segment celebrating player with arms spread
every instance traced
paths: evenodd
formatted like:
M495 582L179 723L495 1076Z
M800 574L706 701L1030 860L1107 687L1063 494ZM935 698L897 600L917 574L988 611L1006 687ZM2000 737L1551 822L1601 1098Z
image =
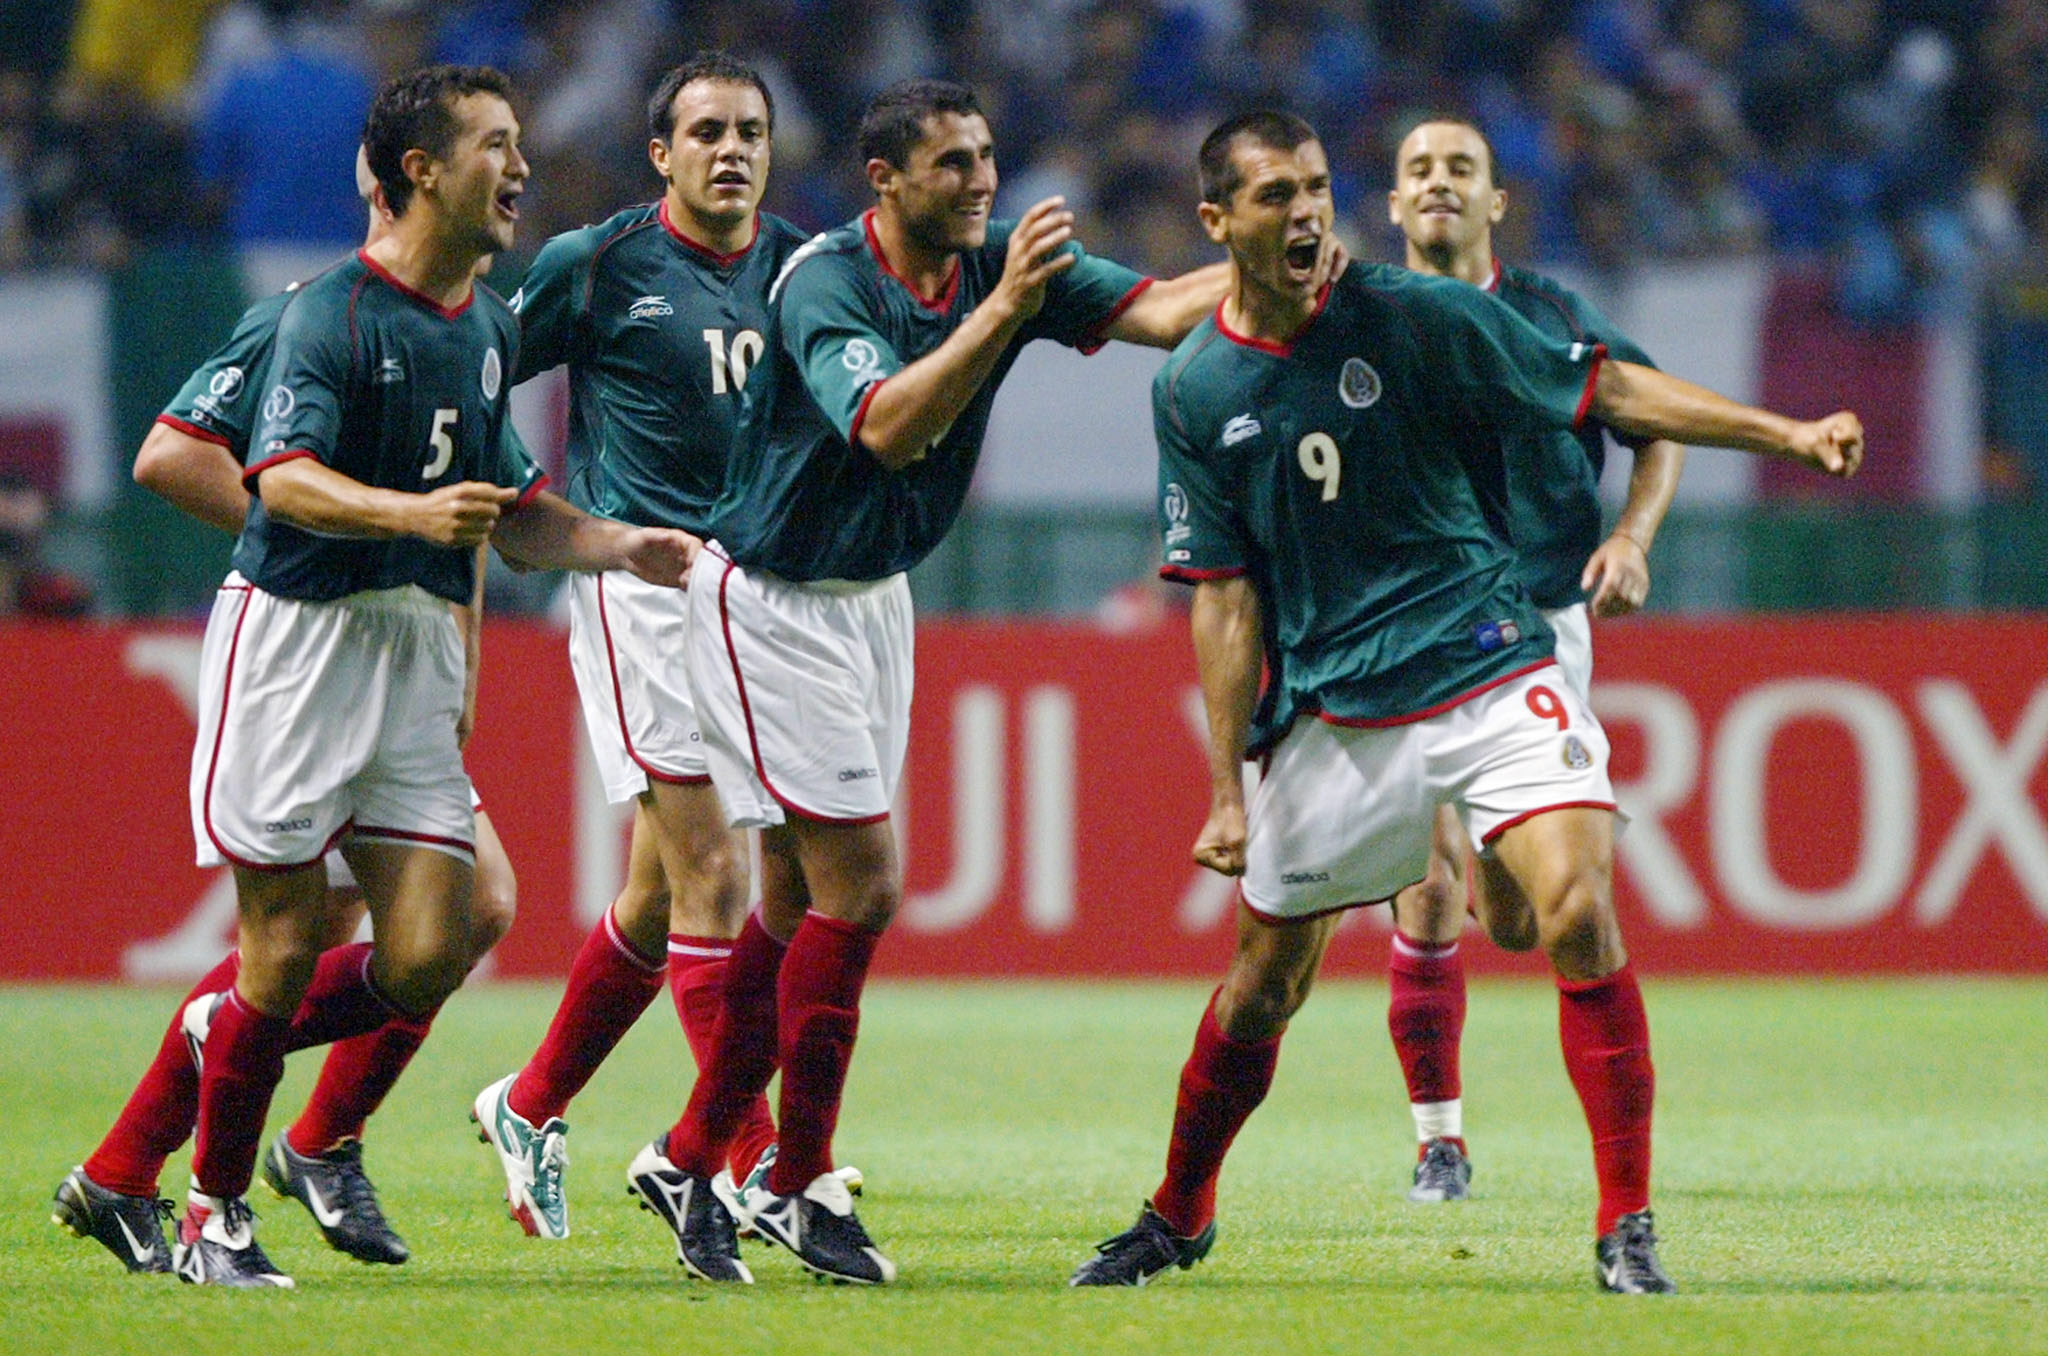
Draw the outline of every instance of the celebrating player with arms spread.
M158 1222L157 1182L163 1163L192 1133L197 1115L199 1073L188 1047L185 1016L205 1022L212 998L234 985L240 954L231 952L196 984L179 1007L150 1066L98 1148L58 1188L53 1218L76 1234L94 1237L134 1271L169 1272L171 1259ZM425 1027L395 1016L374 1031L339 1043L330 1050L306 1109L265 1154L263 1172L273 1189L304 1202L330 1244L366 1262L403 1263L410 1251L388 1223L361 1162L364 1125L418 1049ZM256 382L267 366L291 288L250 306L225 344L194 372L153 425L136 459L135 479L191 515L235 534L241 530L252 499L240 480L264 392ZM476 809L476 876L471 929L472 954L478 959L506 933L514 918L516 886L512 866L481 806ZM362 916L362 899L347 857L357 849L347 838L327 859L330 945L351 948L357 964L366 947L351 942ZM472 605L456 609L468 650L464 729L473 721L482 575ZM355 176L368 213L367 246L383 238L392 220L360 151Z
M1582 700L1590 700L1592 637L1588 612L1619 616L1640 607L1649 590L1648 551L1676 490L1684 462L1684 447L1667 440L1638 441L1626 501L1613 531L1603 538L1597 489L1605 454L1603 425L1590 418L1571 429L1538 428L1498 440L1496 455L1474 469L1489 518L1517 554L1522 582L1554 631L1558 668ZM1408 1084L1419 1147L1410 1199L1420 1202L1461 1199L1472 1170L1463 1135L1459 1047L1465 1015L1465 979L1457 946L1467 913L1467 858L1472 854L1453 809L1438 810L1427 877L1396 895L1389 975L1389 1029ZM1507 211L1508 195L1498 187L1492 148L1476 126L1458 119L1432 118L1417 124L1400 142L1388 212L1406 239L1406 265L1417 272L1458 279L1490 293L1555 341L1604 344L1610 357L1648 366L1651 361L1590 303L1551 279L1497 261L1490 228ZM1476 857L1479 915L1489 919L1491 895L1512 893L1510 882L1487 891L1488 877L1500 873L1497 857ZM1533 930L1514 935L1498 930L1495 940L1522 950L1537 944Z
M771 293L765 352L750 381L711 544L692 575L689 673L713 778L730 823L762 827L763 904L734 945L715 1050L667 1144L669 1160L697 1188L717 1171L747 1110L780 1063L779 1156L740 1205L749 1222L817 1273L864 1284L892 1280L895 1268L866 1235L831 1164L831 1146L869 961L902 896L890 816L904 755L912 680L910 599L905 573L939 543L957 515L972 477L996 388L1024 343L1044 337L1088 351L1111 337L1166 347L1186 332L1222 293L1221 266L1159 284L1079 250L1061 200L1040 201L1013 224L988 219L997 184L991 131L970 89L939 81L910 81L882 92L865 113L858 142L877 205L859 219L813 240L790 260ZM684 1250L722 1245L709 1225L685 1230Z
M1192 629L1209 726L1210 812L1193 851L1199 863L1244 880L1236 955L1202 1019L1181 1081L1164 1179L1130 1230L1106 1242L1071 1278L1074 1285L1132 1285L1199 1260L1214 1243L1215 1187L1230 1142L1269 1089L1282 1033L1305 997L1342 910L1387 899L1424 874L1437 804L1455 805L1467 834L1518 892L1497 911L1523 914L1557 970L1565 1059L1592 1130L1600 1192L1596 1247L1601 1285L1630 1293L1672 1289L1656 1258L1648 1185L1652 1075L1642 999L1622 946L1611 898L1613 811L1605 738L1582 698L1555 667L1553 633L1520 581L1515 557L1491 529L1470 473L1501 434L1536 425L1570 429L1590 414L1635 436L1737 446L1850 474L1861 459L1861 426L1846 412L1808 425L1742 406L1584 343L1556 344L1474 287L1393 268L1354 265L1333 285L1317 260L1334 215L1326 156L1312 129L1291 115L1261 111L1223 123L1201 148L1202 224L1230 252L1233 288L1215 316L1178 347L1153 385L1168 576L1196 584ZM1267 774L1247 815L1241 768L1248 753L1268 756Z
M568 498L604 519L703 533L721 485L748 368L762 355L769 285L805 237L793 225L758 211L770 168L773 105L760 74L724 53L700 53L661 78L648 101L650 161L666 185L661 199L547 242L514 300L523 333L517 381L567 362L571 384ZM687 595L614 571L571 579L570 654L593 750L611 801L636 800L634 871L580 951L550 1030L526 1067L481 1091L473 1115L505 1167L512 1214L531 1235L559 1239L569 1232L563 1176L566 1107L667 981L690 1046L701 1064L707 1057L728 956L748 905L744 836L727 826L708 775L683 663ZM632 1190L678 1230L688 1208L657 1138L628 1169ZM742 1181L775 1140L765 1098L757 1098L729 1152L730 1173Z
M204 639L191 799L201 862L235 867L242 958L235 986L210 1013L203 1042L193 1192L173 1253L184 1280L241 1286L289 1285L258 1247L245 1201L264 1117L298 1026L341 1040L400 1016L425 1027L471 963L473 818L456 736L464 699L463 644L446 605L472 598L476 546L488 539L538 567L634 570L679 585L695 539L593 519L542 489L544 479L511 438L504 401L519 339L511 309L472 279L479 258L509 247L526 170L503 76L482 68L432 67L387 83L370 110L363 143L394 220L386 237L294 292L281 315L246 480L258 491ZM337 967L320 956L326 921L323 851L352 834L375 940L370 955Z

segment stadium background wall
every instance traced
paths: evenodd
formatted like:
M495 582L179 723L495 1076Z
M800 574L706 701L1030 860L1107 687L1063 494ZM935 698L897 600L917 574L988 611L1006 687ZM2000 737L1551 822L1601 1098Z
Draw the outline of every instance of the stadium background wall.
M1635 620L1599 628L1595 703L1614 740L1616 781L1634 820L1617 853L1618 894L1632 956L1654 973L2048 972L2048 619L1849 617L1762 621ZM1087 626L935 620L920 626L915 731L904 799L909 899L876 963L899 977L1213 975L1230 952L1232 888L1187 860L1205 799L1191 656L1179 626L1117 637ZM10 732L0 756L12 812L0 820L2 979L178 979L200 972L229 944L234 904L227 874L194 868L185 792L199 639L194 629L53 624L0 627L0 727ZM490 963L501 976L555 976L618 886L626 820L596 789L560 633L537 623L497 622L489 629L481 720L470 766L520 875L520 921ZM1330 952L1333 973L1376 974L1384 963L1385 909L1353 913ZM1541 973L1540 960L1469 947L1475 971Z

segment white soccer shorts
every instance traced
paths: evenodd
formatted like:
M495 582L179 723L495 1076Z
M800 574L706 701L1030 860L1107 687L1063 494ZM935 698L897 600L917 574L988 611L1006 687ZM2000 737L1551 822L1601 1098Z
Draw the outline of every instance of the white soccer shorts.
M232 573L217 595L202 649L199 728L189 785L199 865L283 870L315 862L345 834L424 846L473 861L472 793L455 737L463 696L464 655L461 635L445 602L414 586L360 593L333 602L313 603L271 596Z
M907 578L901 573L878 581L796 583L734 566L711 542L697 559L688 591L692 606L687 665L711 775L731 826L764 827L784 823L786 812L832 823L868 823L886 820L900 779L907 744L913 679L913 618Z
M1297 720L1272 754L1249 811L1244 899L1256 913L1270 918L1296 919L1386 899L1425 876L1437 806L1455 806L1476 851L1516 824L1550 810L1585 807L1613 810L1608 741L1590 708L1555 664L1545 664L1487 688L1443 712L1404 724L1368 727L1341 726L1308 714Z
M677 784L703 783L709 776L695 710L684 669L689 600L684 591L648 583L623 570L600 574L572 574L569 583L569 654L594 755L610 803L625 803L648 789L650 779Z

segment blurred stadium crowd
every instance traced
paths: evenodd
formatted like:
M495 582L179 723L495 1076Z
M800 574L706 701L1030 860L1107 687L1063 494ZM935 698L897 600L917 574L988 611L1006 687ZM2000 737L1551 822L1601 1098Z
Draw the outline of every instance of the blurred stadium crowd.
M863 100L889 80L942 71L975 83L990 106L1011 210L1045 192L1063 191L1084 213L1087 241L1168 273L1200 256L1189 207L1193 146L1224 109L1278 99L1319 124L1344 175L1338 190L1357 239L1378 242L1389 130L1418 108L1469 109L1491 131L1517 202L1505 246L1515 257L1599 269L1768 249L1829 259L1845 311L1873 323L1920 315L1981 275L2048 264L2048 5L2038 0L1028 0L175 0L55 0L0 10L0 269L118 261L137 244L211 236L243 243L351 244L362 227L345 167L371 90L392 71L430 59L497 64L520 81L535 181L525 233L529 242L653 195L640 104L653 74L695 46L725 45L765 67L778 94L777 166L769 204L808 227L843 220L866 196L848 144Z

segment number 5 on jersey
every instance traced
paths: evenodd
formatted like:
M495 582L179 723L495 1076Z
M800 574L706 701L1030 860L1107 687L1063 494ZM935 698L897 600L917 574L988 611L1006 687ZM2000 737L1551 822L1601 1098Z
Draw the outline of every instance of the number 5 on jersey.
M459 417L459 408L443 407L435 409L429 441L434 453L422 472L423 481L433 481L447 472L454 458L455 448L452 431Z

